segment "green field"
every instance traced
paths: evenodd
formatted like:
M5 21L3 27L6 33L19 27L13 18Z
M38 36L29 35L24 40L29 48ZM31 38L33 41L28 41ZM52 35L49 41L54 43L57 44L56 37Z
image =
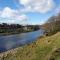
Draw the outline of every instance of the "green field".
M56 33L55 35L49 36L44 36L40 38L38 38L38 40L29 45L29 44L22 47L20 47L16 49L5 52L0 54L0 60L60 60L60 32Z

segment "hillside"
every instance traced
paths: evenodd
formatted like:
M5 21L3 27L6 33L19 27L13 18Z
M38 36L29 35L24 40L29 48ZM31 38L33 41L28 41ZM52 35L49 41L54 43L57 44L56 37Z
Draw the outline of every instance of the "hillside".
M33 43L29 45L25 45L24 47L20 47L13 50L8 51L0 54L0 60L60 60L60 32L56 33L55 35L49 36L46 37L46 36L40 38L35 42L33 42Z
M56 33L60 31L60 13L54 16L52 16L45 22L47 23L44 23L42 27L43 27L44 31L45 29L47 33L48 31L48 35L51 35Z

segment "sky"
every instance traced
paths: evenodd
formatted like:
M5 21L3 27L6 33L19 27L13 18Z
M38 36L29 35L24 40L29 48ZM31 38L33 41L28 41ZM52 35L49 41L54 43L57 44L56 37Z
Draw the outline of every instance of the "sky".
M13 24L11 23L16 24L24 24L22 25L29 24L35 24L33 25L39 24L40 25L46 22L50 17L59 13L60 11L60 0L0 0L0 23L4 23Z

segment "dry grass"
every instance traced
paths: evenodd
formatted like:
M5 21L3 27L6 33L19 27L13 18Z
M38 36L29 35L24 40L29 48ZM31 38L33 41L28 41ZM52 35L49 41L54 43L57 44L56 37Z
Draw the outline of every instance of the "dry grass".
M43 37L38 39L37 41L32 43L32 44L24 46L24 47L16 49L17 50L13 50L15 52L16 51L16 53L14 53L13 54L12 49L9 53L5 52L5 55L3 52L3 55L0 59L1 60L60 60L60 32L58 32L58 33L52 36ZM7 53L7 54L6 55L6 53ZM1 56L1 55L0 54L0 56Z

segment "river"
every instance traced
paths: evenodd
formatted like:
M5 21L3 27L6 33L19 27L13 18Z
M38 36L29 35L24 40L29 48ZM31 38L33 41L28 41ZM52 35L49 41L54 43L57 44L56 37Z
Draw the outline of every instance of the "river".
M0 52L3 52L17 47L22 46L26 44L28 44L36 40L37 40L37 38L43 35L43 30L39 30L37 31L31 32L18 34L14 35L2 36L0 36Z

